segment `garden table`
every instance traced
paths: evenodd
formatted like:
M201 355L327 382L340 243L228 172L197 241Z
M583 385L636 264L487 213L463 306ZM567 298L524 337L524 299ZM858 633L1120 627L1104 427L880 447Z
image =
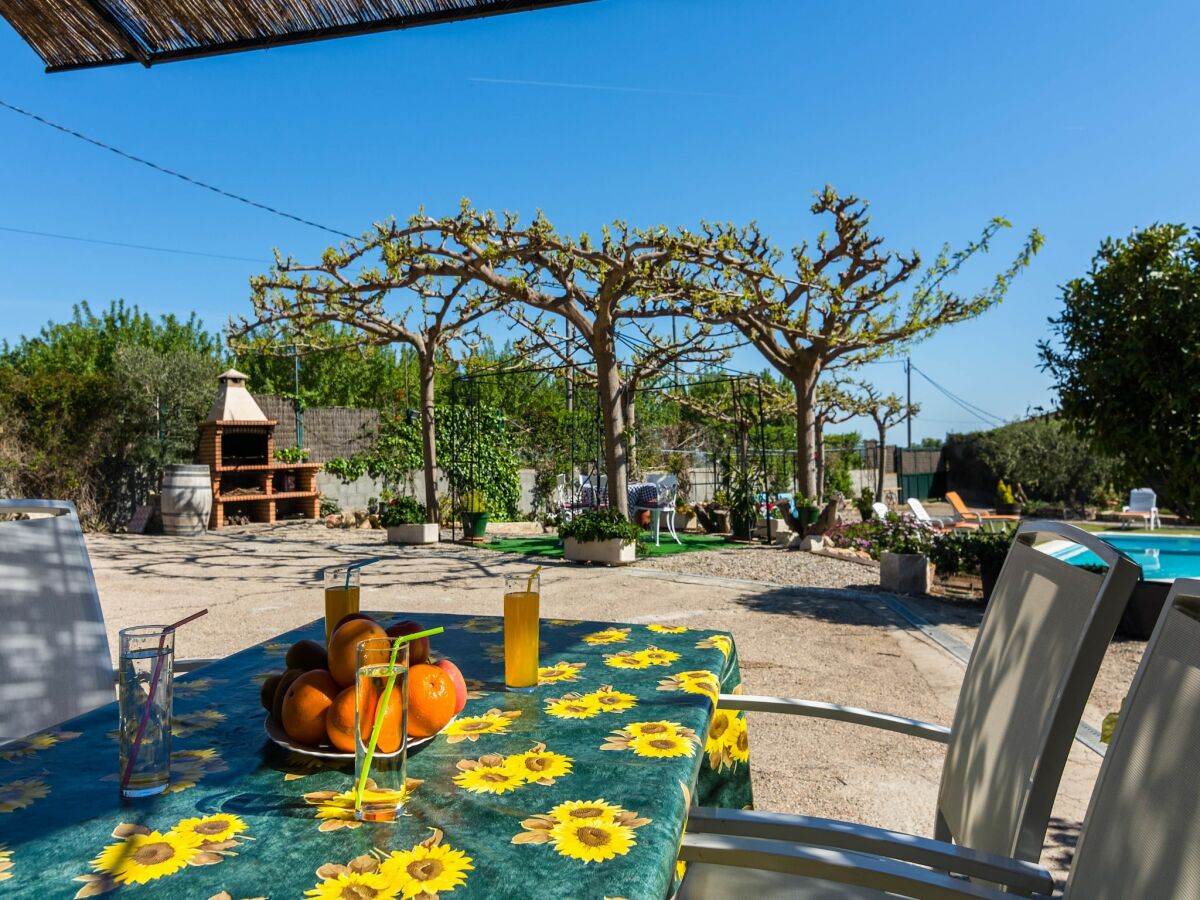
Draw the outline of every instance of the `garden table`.
M0 895L19 898L99 896L242 900L246 898L598 898L665 898L677 874L676 857L689 803L743 807L751 805L746 728L743 715L714 709L715 694L740 687L736 650L729 634L665 625L633 625L542 619L540 686L530 694L504 692L502 619L421 614L421 624L447 628L434 639L434 653L456 660L469 682L468 706L439 736L410 755L408 815L393 823L358 823L351 812L352 764L344 768L280 750L266 739L258 689L296 639L324 637L322 619L224 659L175 682L171 787L166 794L127 803L118 798L115 703L0 749ZM381 623L401 620L406 614L381 613Z

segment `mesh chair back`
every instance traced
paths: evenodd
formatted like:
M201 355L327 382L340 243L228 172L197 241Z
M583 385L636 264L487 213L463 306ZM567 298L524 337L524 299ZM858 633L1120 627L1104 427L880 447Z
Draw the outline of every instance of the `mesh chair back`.
M1156 493L1151 489L1147 488L1131 489L1128 506L1130 512L1150 512L1156 505Z
M1019 527L992 594L963 681L943 769L938 806L937 836L976 849L1036 861L1040 855L1053 801L1078 723L1107 646L1141 572L1137 565L1094 536L1061 522L1028 522ZM1043 551L1061 546L1065 541L1084 545L1109 565L1105 576L1078 568Z
M1200 774L1195 758L1200 742L1200 579L1176 581L1122 709L1090 803L1066 891L1069 898L1200 898Z
M932 521L931 517L918 499L914 497L909 497L906 502L912 512L918 521L927 523Z
M67 501L0 500L0 515L17 513L52 514L48 517L0 522L0 671L0 742L24 737L115 699L112 663L96 586L75 508Z

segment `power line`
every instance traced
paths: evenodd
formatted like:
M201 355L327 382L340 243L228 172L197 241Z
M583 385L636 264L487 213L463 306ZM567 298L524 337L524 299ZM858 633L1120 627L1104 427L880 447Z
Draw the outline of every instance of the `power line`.
M201 188L281 217L346 238L355 239L354 235L297 216L233 193L134 155L47 119L1 99L1 106L68 135L114 153L124 158L148 167L163 174L169 175Z
M1004 420L962 399L938 383L913 364L912 370L919 374L937 390L969 414L993 427L1004 424Z
M271 265L270 261L253 258L173 248L169 248L92 238L53 233L12 227L0 226L0 231L41 237L151 251L211 258L250 262Z

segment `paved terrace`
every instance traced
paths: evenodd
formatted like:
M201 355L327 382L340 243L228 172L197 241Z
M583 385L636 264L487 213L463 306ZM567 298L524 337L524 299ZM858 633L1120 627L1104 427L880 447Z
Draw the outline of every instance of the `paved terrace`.
M914 614L969 645L982 606L910 601L878 592L876 572L839 561L765 548L739 548L716 553L688 554L647 567L604 569L549 563L543 571L543 616L621 622L665 622L729 630L735 635L746 692L849 703L949 725L964 665L911 623ZM172 620L204 606L211 612L180 633L176 651L182 656L223 656L323 615L323 594L316 576L323 567L350 557L381 555L385 558L365 572L362 608L403 611L498 615L502 612L501 574L528 571L531 563L520 558L445 544L428 550L384 546L380 532L329 530L308 523L223 529L194 539L129 535L89 535L88 541L113 648L122 626ZM757 808L845 819L924 834L930 834L942 756L939 745L835 723L750 714L751 766ZM1055 808L1055 821L1043 862L1062 875L1099 766L1099 756L1076 742ZM1095 726L1124 694L1143 645L1115 644L1086 717ZM796 585L696 574L701 571L744 571L748 568Z

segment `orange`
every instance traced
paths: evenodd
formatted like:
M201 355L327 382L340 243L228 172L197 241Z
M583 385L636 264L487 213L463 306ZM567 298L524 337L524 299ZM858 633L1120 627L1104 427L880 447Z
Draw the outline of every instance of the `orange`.
M282 724L289 737L300 743L315 746L325 743L327 737L326 724L326 714L338 694L338 688L328 672L321 670L312 670L301 675L292 682L284 698L282 708Z
M380 625L368 619L352 619L341 624L333 633L329 641L328 652L329 673L340 687L348 687L355 682L357 644L363 641L376 638L386 638L386 633ZM380 662L386 663L388 658L384 655Z
M408 679L408 697L409 701L408 722L409 736L413 738L429 737L442 729L455 714L456 699L455 687L448 673L435 665L420 664L410 667Z
M355 723L356 703L355 688L351 686L343 689L337 695L326 713L325 726L329 741L338 750L349 753L355 751Z

